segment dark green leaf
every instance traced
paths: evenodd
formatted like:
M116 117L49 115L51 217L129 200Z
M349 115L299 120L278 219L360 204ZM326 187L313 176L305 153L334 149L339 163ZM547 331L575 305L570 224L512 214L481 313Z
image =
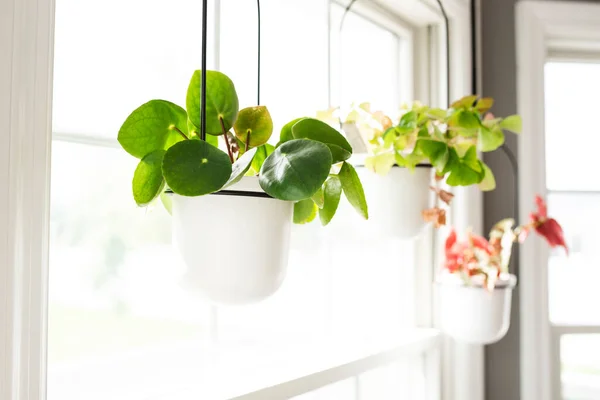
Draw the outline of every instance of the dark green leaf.
M206 113L206 132L211 135L219 135L223 134L220 119L223 120L225 131L229 131L232 127L236 119L239 107L237 94L233 82L227 76L220 72L207 70ZM201 71L194 72L189 85L186 100L186 107L191 121L198 129L200 126L200 112L201 108L200 101Z
M450 173L447 179L447 183L451 186L467 186L479 183L483 180L485 173L482 163L478 160L475 146L471 146L462 158L459 156L454 148L449 148L450 154L449 160L443 173Z
M304 118L292 126L292 133L295 139L309 139L326 144L331 150L333 161L335 163L348 159L352 153L352 148L346 138L336 130L324 122L311 118Z
M297 139L282 143L265 161L260 171L260 184L263 190L273 197L282 200L296 201L306 199L315 194L327 178L332 165L332 157L329 148L322 143L313 140Z
M243 154L232 166L232 171L231 175L229 179L223 187L226 188L240 181L246 173L250 168L256 153L257 153L257 148L254 148Z
M183 136L174 129L179 129L182 133L187 133L187 116L185 110L175 104L162 100L152 100L135 109L125 121L119 131L118 136L118 140L125 151L137 158L142 158L148 154L158 150L165 150L174 144L182 140L185 140Z
M313 221L317 214L318 209L315 203L310 199L306 199L295 203L294 206L293 222L296 224L305 224Z
M165 150L157 150L142 158L135 171L132 183L132 187L134 199L139 206L145 206L151 202L161 193L165 183L163 177L161 168Z
M449 155L448 145L443 142L431 139L422 138L417 141L417 146L424 155L428 158L431 163L436 169L440 171L444 169L448 161Z
M278 142L277 147L285 142L295 139L292 133L292 127L298 122L303 119L305 117L301 117L293 120L284 125L281 131L279 143Z
M479 150L483 152L487 152L494 151L504 143L504 135L501 129L497 126L493 126L493 127L489 129L486 127L481 127L479 131L479 135L478 140Z
M217 191L223 187L230 177L232 172L232 165L227 154L204 141L198 140L180 142L170 148L164 156L162 170L167 183L173 192L186 196L199 196Z
M368 208L363 188L357 173L353 166L345 161L338 175L345 195L349 202L363 218L368 219Z
M329 224L336 212L338 207L342 191L341 183L338 177L332 176L325 182L324 189L324 204L323 208L319 211L319 215L322 225L325 226Z

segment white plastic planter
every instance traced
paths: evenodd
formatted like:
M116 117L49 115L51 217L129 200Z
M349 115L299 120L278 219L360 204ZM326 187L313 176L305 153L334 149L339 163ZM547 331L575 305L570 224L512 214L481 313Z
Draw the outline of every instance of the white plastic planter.
M240 182L225 190L208 195L197 197L187 197L173 194L173 242L187 266L187 272L184 277L186 285L192 286L211 302L230 305L254 303L270 296L280 287L286 274L288 259L293 209L293 203L269 198L259 186L257 177L244 177Z
M426 224L422 217L422 211L430 208L432 193L430 189L432 176L432 167L428 165L418 165L413 172L408 169L395 166L385 176L379 175L363 167L356 168L363 183L369 209L369 219L368 224L373 231L380 235L405 238L412 238L419 235Z
M477 284L467 285L460 280L445 280L438 284L441 321L441 328L443 332L458 341L474 344L489 344L497 342L507 333L510 323L510 316L512 291L516 284L516 276L508 275L496 283L494 290L490 291Z

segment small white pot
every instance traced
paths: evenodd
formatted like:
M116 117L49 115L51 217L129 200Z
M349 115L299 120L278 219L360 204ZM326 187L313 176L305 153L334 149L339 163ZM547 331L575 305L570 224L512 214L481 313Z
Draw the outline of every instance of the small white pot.
M497 282L493 291L489 291L480 285L474 284L470 287L461 281L446 281L438 283L441 324L441 328L443 332L458 341L474 344L490 344L499 341L509 330L512 292L517 280L514 275L508 275Z
M262 300L276 292L281 285L286 274L289 250L293 208L293 203L269 198L259 186L257 177L244 177L240 182L225 190L208 195L196 197L187 197L173 194L173 242L188 268L185 278L185 284L192 286L210 301L220 304L249 304Z
M422 217L422 211L430 207L431 201L431 175L432 167L428 165L418 165L414 171L394 165L386 176L376 174L364 167L358 168L361 180L363 183L369 209L369 224L373 231L381 235L405 238L412 238L419 235L426 224Z

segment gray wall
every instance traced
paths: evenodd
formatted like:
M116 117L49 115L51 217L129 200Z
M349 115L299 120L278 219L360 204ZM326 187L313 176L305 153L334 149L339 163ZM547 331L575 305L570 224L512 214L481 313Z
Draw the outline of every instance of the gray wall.
M515 39L515 5L518 0L481 0L482 66L481 70L482 86L481 94L495 98L494 113L500 116L504 116L516 113L516 62ZM519 288L514 293L511 320L511 327L506 337L497 343L486 347L486 400L519 400L520 369L519 364L520 347L519 338ZM487 153L484 160L496 174L497 190L484 196L484 221L485 231L489 230L496 221L514 215L513 200L513 174L505 157L501 152ZM507 135L507 145L516 155L517 145L515 135ZM511 268L518 262L518 254L514 255Z

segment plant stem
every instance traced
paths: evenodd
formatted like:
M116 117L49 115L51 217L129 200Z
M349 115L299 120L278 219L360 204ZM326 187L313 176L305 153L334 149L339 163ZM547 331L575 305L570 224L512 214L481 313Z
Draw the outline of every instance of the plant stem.
M172 129L178 132L181 136L187 140L189 140L189 139L180 129L175 126L174 125Z
M219 119L221 127L225 141L226 146L229 157L232 164L234 163L234 160L229 141L227 134L228 133L226 129L225 128L223 119L220 116Z
M250 134L250 130L247 131L247 135L246 140L247 138L245 145L245 152L247 152L249 148Z

